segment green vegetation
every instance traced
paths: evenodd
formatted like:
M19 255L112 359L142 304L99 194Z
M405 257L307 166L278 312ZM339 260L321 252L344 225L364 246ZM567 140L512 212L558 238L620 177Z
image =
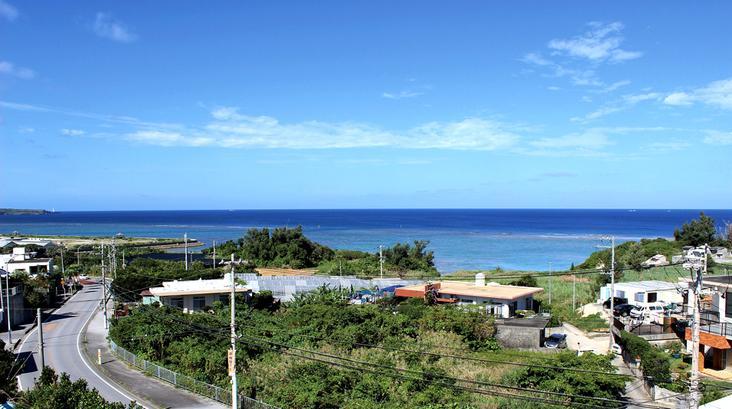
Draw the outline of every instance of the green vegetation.
M375 276L380 273L379 254L350 250L335 250L308 239L303 233L302 227L294 228L250 229L243 238L216 246L217 255L222 258L228 258L233 254L237 257L248 261L259 267L269 267L298 269L305 268L317 268L317 274L340 275ZM414 241L413 244L399 243L383 250L385 275L394 276L439 276L434 266L434 255L432 251L426 251L429 241ZM203 254L210 255L213 249L206 249Z
M39 215L51 213L45 210L39 209L24 209L4 208L0 208L0 215Z
M650 377L653 382L662 386L671 383L670 356L657 347L652 346L648 341L640 337L622 330L620 343L623 349L632 357L636 359L640 359L640 363L644 376Z
M698 220L693 220L682 225L681 229L676 229L674 232L674 236L675 240L683 245L698 246L705 244L712 244L716 238L716 232L715 223L713 219L702 212Z
M579 374L575 372L560 370L537 366L531 366L511 373L505 378L508 383L527 388L537 389L568 394L610 399L615 399L623 394L625 387L625 380L619 377L600 376L589 374ZM606 355L584 354L580 356L570 352L558 354L556 361L551 364L567 368L574 368L612 373L616 370L612 363L612 356ZM505 407L529 407L529 403L513 401ZM572 402L596 405L597 401L586 399L572 399Z
M258 266L267 267L284 267L297 269L302 268L314 267L323 261L331 259L334 254L332 249L312 241L304 236L302 227L292 228L281 227L271 230L266 228L260 229L250 229L243 238L233 241L228 241L217 247L217 254L224 258L229 257L233 254ZM207 249L206 255L212 250Z
M141 408L132 402L128 407L118 402L111 403L102 398L96 389L89 389L86 380L82 379L72 382L68 374L62 373L60 377L49 367L45 367L32 390L21 393L17 401L17 409L45 409L49 408L62 409L110 409Z
M351 305L346 302L347 291L322 288L314 292L298 295L294 301L283 305L268 304L264 298L248 305L237 302L237 321L246 324L239 327L240 338L238 367L241 390L247 395L281 407L318 408L425 408L515 407L510 403L495 397L470 393L459 387L457 378L487 382L501 382L505 379L524 386L536 382L542 387L570 389L595 396L619 397L614 387L595 388L606 381L582 374L566 386L558 386L557 374L536 372L511 374L517 367L498 363L457 360L451 357L441 357L440 353L551 365L558 364L612 371L606 364L607 357L590 357L572 358L573 352L550 356L525 351L518 355L499 350L492 321L483 314L445 305L427 305L420 300L412 299L402 302L390 298L373 305ZM143 357L206 382L227 387L226 354L228 347L228 307L218 301L208 314L186 314L168 307L143 306L133 310L131 315L113 322L110 337L123 347Z

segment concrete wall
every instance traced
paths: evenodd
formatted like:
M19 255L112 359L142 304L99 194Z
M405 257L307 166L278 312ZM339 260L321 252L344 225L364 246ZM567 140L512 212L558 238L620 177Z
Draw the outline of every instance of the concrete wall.
M194 298L203 297L205 301L204 302L204 306L210 306L216 301L228 302L229 298L229 293L225 294L218 294L196 295L188 295L180 297L159 297L163 305L172 305L172 300L178 298L183 298L183 309L184 309L190 312L195 311L202 311L202 308L194 308ZM247 296L250 294L249 293L240 292L237 294Z
M503 347L510 348L539 348L543 346L545 334L545 328L525 327L517 327L497 324L496 327L497 331L496 338Z
M33 320L35 316L35 312L25 308L24 304L22 286L18 286L10 289L10 302L11 324L14 326L27 323ZM4 305L5 307L0 317L0 327L3 331L7 331L7 305ZM6 290L3 288L2 294L3 304L7 304Z

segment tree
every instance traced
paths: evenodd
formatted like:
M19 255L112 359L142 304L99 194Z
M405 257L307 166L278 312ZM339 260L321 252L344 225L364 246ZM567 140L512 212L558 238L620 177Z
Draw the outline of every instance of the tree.
M126 409L125 405L118 402L111 403L102 398L96 389L89 389L86 380L82 379L72 382L68 374L62 373L60 377L49 367L45 367L37 381L35 388L20 395L17 404L18 409L44 409L48 408L63 409ZM133 402L126 408L141 408Z
M636 242L632 242L628 249L625 253L624 258L626 264L634 270L639 271L643 268L643 264L647 258L644 253L644 250L642 245Z
M532 287L537 287L538 285L536 279L532 276L528 274L527 274L525 275L524 275L520 278L516 280L510 282L509 285L521 286Z
M5 343L0 339L0 372L8 375L0 378L0 403L6 402L8 398L14 396L17 391L17 383L14 376L14 372L21 369L15 366L15 357L13 353L5 349Z
M678 229L674 231L674 238L684 245L697 246L713 242L716 234L715 223L713 219L702 212L701 211L699 219L693 220L687 223L683 224L680 230Z

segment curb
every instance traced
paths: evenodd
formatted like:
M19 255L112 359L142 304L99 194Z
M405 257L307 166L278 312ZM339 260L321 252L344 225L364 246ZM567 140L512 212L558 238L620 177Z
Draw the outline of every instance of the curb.
M130 386L117 381L110 376L111 372L97 364L96 360L89 353L87 335L87 330L89 325L93 319L100 312L96 310L85 323L80 332L81 336L81 344L80 348L83 352L83 358L91 369L92 368L96 375L109 383L116 385L133 397L136 404L141 406L144 408L151 408L162 409L165 407L152 402L148 399L144 399L130 391Z

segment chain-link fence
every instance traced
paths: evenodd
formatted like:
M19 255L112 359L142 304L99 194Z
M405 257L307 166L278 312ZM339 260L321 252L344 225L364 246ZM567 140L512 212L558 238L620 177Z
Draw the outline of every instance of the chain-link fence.
M111 350L121 359L149 375L167 382L175 386L228 405L231 405L231 391L227 389L205 383L188 376L172 371L147 360L138 357L134 354L119 346L114 341L110 341ZM278 408L248 397L239 395L239 407L243 409L278 409Z

